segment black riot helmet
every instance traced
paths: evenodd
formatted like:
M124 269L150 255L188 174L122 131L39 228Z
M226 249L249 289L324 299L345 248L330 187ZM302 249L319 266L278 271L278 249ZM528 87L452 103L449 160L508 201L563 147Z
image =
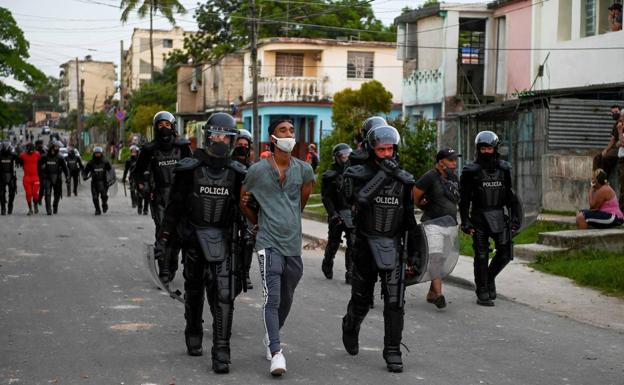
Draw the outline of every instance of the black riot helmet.
M350 146L344 143L339 143L334 146L332 150L333 162L338 165L342 166L346 165L349 159L349 155L351 154L352 150Z
M475 144L477 151L482 147L493 147L496 151L500 142L498 136L494 132L490 131L480 131L475 138Z
M204 150L209 155L216 158L226 158L231 156L235 143L238 132L235 119L230 115L224 112L218 112L211 115L204 126L203 130L204 136Z
M382 144L389 144L393 145L393 157L396 158L398 154L398 147L400 140L400 135L396 128L388 125L381 125L383 126L378 126L369 131L367 137L367 144L368 150L371 155L375 156L375 146Z
M383 118L379 116L373 116L366 119L363 123L360 132L357 139L360 142L366 143L367 136L370 131L376 127L381 126L387 126L387 121Z
M166 111L160 111L155 114L153 120L153 126L155 137L160 141L170 143L176 135L176 120L174 116L170 113ZM166 121L171 124L171 128L158 128L158 123L162 121Z
M233 151L233 156L238 159L244 159L245 163L249 159L252 143L253 145L253 139L252 135L248 130L244 129L239 129L236 139L235 147ZM239 145L239 140L244 138L247 142L247 146Z
M53 141L49 143L48 154L53 155L54 155L58 154L59 150L62 146L62 143L56 140Z

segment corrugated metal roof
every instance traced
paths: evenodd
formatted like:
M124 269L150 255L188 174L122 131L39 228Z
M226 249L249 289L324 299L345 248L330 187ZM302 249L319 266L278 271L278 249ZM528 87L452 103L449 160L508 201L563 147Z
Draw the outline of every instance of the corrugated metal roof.
M612 128L614 123L610 114L610 106L619 102L617 101L570 99L557 99L553 98L550 103L549 110L548 143L548 149L597 149L604 148L610 140Z

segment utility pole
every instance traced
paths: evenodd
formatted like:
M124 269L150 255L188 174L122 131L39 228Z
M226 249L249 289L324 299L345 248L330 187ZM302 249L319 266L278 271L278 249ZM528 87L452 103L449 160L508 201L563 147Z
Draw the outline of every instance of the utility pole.
M120 84L119 91L120 89L119 109L125 110L124 101L124 57L123 40L120 40ZM125 119L120 119L120 139L125 143Z
M76 138L78 149L82 152L81 142L82 130L81 104L81 83L79 77L79 61L77 56L75 60L76 80L76 87L77 109L76 134Z
M251 62L252 86L252 130L254 141L254 152L256 157L259 157L261 149L260 143L261 139L261 133L259 125L258 106L258 79L257 56L257 25L255 5L255 0L248 0L251 14L250 20L251 24L250 26L251 50L250 54Z

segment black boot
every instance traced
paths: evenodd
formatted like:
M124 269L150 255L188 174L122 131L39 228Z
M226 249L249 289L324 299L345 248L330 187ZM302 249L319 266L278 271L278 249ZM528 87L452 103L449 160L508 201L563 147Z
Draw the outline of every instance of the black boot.
M357 355L359 351L359 335L360 327L362 320L359 320L351 314L347 313L343 318L342 325L342 340L346 351L351 355Z
M322 262L322 271L324 275L327 279L333 279L333 266L335 255L340 246L340 242L336 243L337 242L328 242L324 254L324 258Z
M108 210L108 206L107 202L103 202L102 205L102 210L105 214Z
M45 207L47 215L52 215L52 210L51 197L47 196L45 198Z
M57 202L56 201L53 205L53 214L57 214L58 212L58 207L59 203Z
M28 211L27 215L32 215L33 213L32 204L31 202L27 202L29 210ZM35 206L36 208L36 204L35 202Z
M34 209L34 213L37 214L39 213L38 204L38 202L33 201Z
M99 202L97 199L94 199L93 201L95 208L95 215L101 215L101 212Z
M496 299L497 297L495 282L496 277L503 269L509 262L508 258L502 257L497 254L492 260L488 268L488 282L487 280L489 298L492 300Z
M384 308L384 344L383 357L386 362L388 371L398 373L403 371L403 366L401 356L400 346L402 337L402 333L404 321L404 310L396 304L386 304Z
M13 210L13 201L9 201L8 206L8 214L11 215Z
M3 202L1 205L0 214L2 215L6 215L6 206Z
M489 296L487 283L488 277L488 255L483 255L481 256L475 256L473 264L474 268L475 284L476 289L475 290L477 297L477 304L484 306L495 306Z
M186 320L185 335L185 340L187 348L187 353L191 356L201 356L203 353L202 348L203 336L202 315L203 311L204 295L203 290L190 290L185 287L185 313L184 315Z
M230 355L230 351L229 347L219 347L213 346L212 351L212 368L215 373L220 374L224 374L229 373Z

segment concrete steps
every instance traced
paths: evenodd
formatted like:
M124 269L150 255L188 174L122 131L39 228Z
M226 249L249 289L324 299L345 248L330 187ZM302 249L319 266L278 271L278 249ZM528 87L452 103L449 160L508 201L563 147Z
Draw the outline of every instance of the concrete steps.
M531 262L535 261L538 254L547 255L551 256L569 250L568 248L563 248L544 245L537 243L533 243L531 244L526 244L514 245L514 256L520 259Z
M571 230L552 232L543 232L538 235L538 243L528 244L514 245L514 255L518 258L529 261L535 261L538 254L547 255L553 255L573 249L586 249L590 248L597 249L615 251L624 249L624 229L618 228L614 229L600 229L578 230Z
M572 230L552 232L546 232L538 234L538 243L549 246L572 249L594 248L599 249L603 249L615 251L624 248L624 229L619 229L600 229L578 230Z

